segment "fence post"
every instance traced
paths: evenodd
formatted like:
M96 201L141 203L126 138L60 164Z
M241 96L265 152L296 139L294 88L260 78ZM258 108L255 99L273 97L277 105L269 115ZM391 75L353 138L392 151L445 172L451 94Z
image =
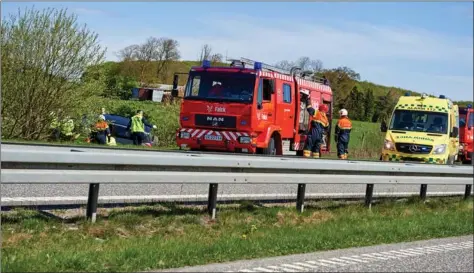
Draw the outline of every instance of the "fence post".
M468 199L471 196L472 184L468 184L465 186L465 190L464 199Z
M208 212L211 216L212 219L215 219L216 215L217 196L218 184L213 183L209 185L208 205Z
M367 184L366 188L365 201L365 206L369 208L371 208L372 201L373 197L373 192L374 184Z
M420 193L420 198L422 201L426 200L427 190L427 184L421 184Z
M88 202L87 203L86 217L88 220L90 219L92 223L96 223L96 214L98 202L99 188L99 184L97 183L91 183L89 186Z
M297 207L298 212L302 213L304 210L304 204L305 192L306 184L298 184L297 199L296 207Z

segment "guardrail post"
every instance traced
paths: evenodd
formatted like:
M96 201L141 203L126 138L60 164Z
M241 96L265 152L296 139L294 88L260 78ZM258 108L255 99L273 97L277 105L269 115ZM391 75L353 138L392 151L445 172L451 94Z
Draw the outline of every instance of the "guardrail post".
M208 205L208 212L211 216L212 219L215 219L216 215L217 197L218 184L213 183L209 185Z
M302 213L304 210L304 204L305 192L306 184L298 184L297 199L296 207L297 207L298 212Z
M365 201L365 206L369 208L371 208L372 201L373 197L373 192L374 184L367 184L366 188Z
M88 220L90 219L92 223L96 223L96 214L98 202L99 190L99 184L97 183L93 183L89 185L89 189L88 200L87 205L86 216Z
M420 193L420 199L424 201L425 199L426 201L427 189L427 184L421 184Z
M465 187L464 199L468 199L471 196L472 184L467 184Z

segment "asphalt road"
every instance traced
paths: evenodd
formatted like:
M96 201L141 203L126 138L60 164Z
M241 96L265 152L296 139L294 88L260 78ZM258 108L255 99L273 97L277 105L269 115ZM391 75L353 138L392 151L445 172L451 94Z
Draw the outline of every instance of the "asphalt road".
M161 185L145 184L135 185L132 184L128 185L100 185L100 197L111 197L122 196L126 197L135 196L153 196L158 197L181 196L185 195L190 196L205 196L208 192L208 186L196 184L179 184ZM22 184L18 185L1 185L1 189L0 193L2 200L18 200L19 198L50 197L86 197L88 193L88 185L70 184L72 185L35 185ZM296 195L297 189L296 185L243 185L235 184L233 185L219 185L218 192L219 195L239 194L241 195L258 194L265 194L269 196L280 194L287 194ZM331 193L346 194L365 194L365 185L341 185L321 184L319 185L307 185L306 192L308 195L315 194L327 194ZM385 193L392 194L404 192L419 193L419 186L405 185L376 185L374 188L374 194ZM77 148L36 146L21 146L11 145L18 149L32 149L39 150L43 149L54 150L75 149L85 151L92 150L95 152L110 152L110 149L91 149L79 147ZM462 185L445 186L441 185L428 185L428 192L438 192L442 193L447 192L464 192L465 187ZM118 150L114 149L114 153L145 153L148 151L142 151ZM291 155L293 152L285 152L286 155ZM3 144L2 147L8 147L8 144Z
M456 272L473 272L473 235L430 240L386 245L347 249L307 254L278 257L253 260L248 260L222 264L216 264L167 270L158 272L329 272Z

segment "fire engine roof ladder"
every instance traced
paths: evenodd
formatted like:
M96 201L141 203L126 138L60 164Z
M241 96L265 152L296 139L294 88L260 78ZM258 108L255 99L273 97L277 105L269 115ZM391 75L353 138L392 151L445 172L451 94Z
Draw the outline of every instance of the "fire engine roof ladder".
M275 67L261 62L260 61L262 69L269 71L276 72L281 74L290 75L291 77L292 73L291 72L286 70ZM251 66L253 68L255 64L258 61L254 61L249 59L243 58L239 58L241 59L230 59L228 60L232 62L231 65L236 64L234 63L239 62L244 66L247 64Z

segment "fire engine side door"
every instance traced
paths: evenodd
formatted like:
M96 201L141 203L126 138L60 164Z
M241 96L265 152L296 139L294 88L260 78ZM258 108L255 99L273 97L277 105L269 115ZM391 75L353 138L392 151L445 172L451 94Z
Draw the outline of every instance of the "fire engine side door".
M270 126L268 125L274 124L275 116L276 93L275 90L275 80L271 78L264 77L260 77L257 95L257 107L256 111L257 127L259 131L264 131Z
M292 138L294 134L295 106L294 108L294 93L295 89L291 82L281 80L277 81L278 88L277 86L276 114L276 119L275 124L281 127L282 131L280 131L282 138Z

